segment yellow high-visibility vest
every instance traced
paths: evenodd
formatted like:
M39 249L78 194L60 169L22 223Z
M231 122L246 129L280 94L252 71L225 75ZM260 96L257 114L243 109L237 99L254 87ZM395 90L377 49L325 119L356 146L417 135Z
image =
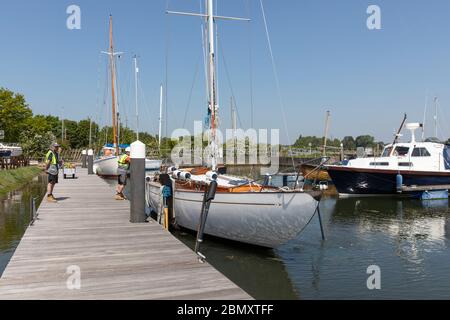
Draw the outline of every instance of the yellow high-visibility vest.
M125 169L127 170L129 167L129 163L127 161L128 157L129 156L125 154L121 156L120 156L118 160L118 164L120 168Z
M46 158L45 159L47 163L50 159L50 156L53 155L51 160L51 164L56 165L57 165L57 161L56 154L52 151L51 150L46 154Z

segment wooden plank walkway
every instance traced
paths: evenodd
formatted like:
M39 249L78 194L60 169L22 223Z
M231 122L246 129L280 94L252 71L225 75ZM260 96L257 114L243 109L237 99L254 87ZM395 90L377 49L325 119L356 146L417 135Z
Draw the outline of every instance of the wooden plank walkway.
M27 230L16 251L0 280L0 299L28 299L32 300L79 299L87 300L98 299L169 299L193 300L202 299L252 299L249 295L207 263L201 265L192 251L155 222L140 224L130 224L129 219L129 201L114 201L114 188L96 176L88 176L86 170L78 169L78 180L61 180L55 189L56 197L62 200L55 204L43 201L39 209L39 220ZM70 275L66 274L68 266L79 266L81 273L81 288L77 290L69 290L66 283Z

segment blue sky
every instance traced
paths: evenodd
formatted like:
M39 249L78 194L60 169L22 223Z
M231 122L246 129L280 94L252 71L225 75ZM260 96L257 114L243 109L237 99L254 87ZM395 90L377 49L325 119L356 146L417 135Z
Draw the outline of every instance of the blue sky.
M287 118L289 136L294 140L299 135L322 135L326 109L332 112L331 135L338 138L348 135L372 134L378 139L389 142L405 111L411 121L422 121L426 95L440 97L440 138L450 138L446 115L450 101L450 2L446 0L415 1L397 0L264 0L265 7ZM0 36L3 45L0 51L0 86L23 93L35 113L61 115L63 106L65 116L77 120L91 116L103 123L109 121L103 104L106 82L106 58L99 53L108 46L108 15L114 15L116 49L125 52L119 63L121 111L130 126L134 126L133 104L132 57L134 53L139 54L142 92L140 96L142 129L156 134L158 120L159 86L165 79L165 58L168 45L168 132L183 126L188 100L201 52L200 20L192 17L167 16L164 12L168 3L171 10L199 11L200 0L132 0L128 1L80 0L20 0L10 1L0 0ZM230 127L230 90L223 61L225 57L243 128L251 125L250 91L250 59L253 67L254 124L256 128L280 128L282 143L287 141L269 55L259 0L218 0L219 15L250 16L252 23L219 21L219 86L222 126ZM191 130L194 120L202 120L206 111L203 67L200 63L185 126ZM66 29L66 8L72 4L80 5L82 14L82 30ZM371 4L380 5L382 15L382 30L369 31L366 26L367 8ZM428 120L433 118L430 110ZM429 127L429 136L434 131Z

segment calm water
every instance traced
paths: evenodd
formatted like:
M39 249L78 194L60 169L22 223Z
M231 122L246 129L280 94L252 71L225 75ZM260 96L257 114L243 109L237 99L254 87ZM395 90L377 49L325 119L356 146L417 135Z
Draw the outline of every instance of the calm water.
M322 203L321 208L327 241L322 241L317 217L312 222L300 236L289 243L275 250L262 249L208 237L200 249L210 263L253 296L260 299L450 299L450 278L447 273L450 268L450 209L448 200L426 202L385 198L338 199L334 196L327 196ZM0 197L0 274L15 250L29 222L29 201L30 195L41 199L45 191L45 180L41 176L21 190ZM371 291L367 289L367 268L371 265L378 265L381 269L381 290ZM175 236L192 248L196 237L190 232L175 232Z
M450 268L450 210L448 201L421 202L412 200L380 199L338 199L334 197L329 197L322 201L321 207L327 240L322 242L318 219L314 219L304 232L298 238L275 250L258 250L235 243L221 241L213 238L208 238L202 247L201 252L206 255L209 262L257 299L442 299L450 299L450 278L447 273ZM378 265L381 269L381 290L372 291L367 289L367 268L371 265ZM179 232L177 237L193 248L195 239L193 234Z
M30 197L38 198L35 204L39 205L45 193L46 181L46 176L38 176L25 186L20 189L6 194L0 195L0 275L1 275L18 245L30 222Z

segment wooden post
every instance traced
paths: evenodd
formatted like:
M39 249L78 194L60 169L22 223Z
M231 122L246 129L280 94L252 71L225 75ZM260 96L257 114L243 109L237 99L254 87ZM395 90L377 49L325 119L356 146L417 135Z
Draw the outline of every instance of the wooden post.
M131 150L130 177L130 190L131 194L130 201L131 199L130 210L130 223L141 223L146 222L147 217L145 211L145 163L146 149L145 144L139 141L135 141L131 146Z
M88 173L89 175L93 175L94 174L93 165L93 150L91 149L89 150L88 151Z
M82 162L82 168L87 168L87 150L83 150L82 153L82 158L81 156Z

